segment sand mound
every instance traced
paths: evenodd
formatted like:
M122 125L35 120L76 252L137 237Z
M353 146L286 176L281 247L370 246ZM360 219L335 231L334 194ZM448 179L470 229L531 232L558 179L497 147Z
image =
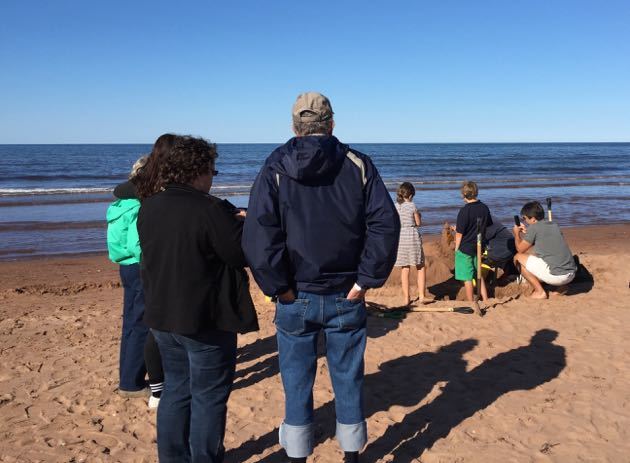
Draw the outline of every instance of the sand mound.
M447 222L445 222L441 231L439 240L437 243L436 250L439 255L447 259L451 262L454 260L454 255L455 239L451 230L451 225Z
M454 279L454 252L455 240L449 223L444 223L439 239L425 242L424 246L427 275L427 285L429 293L439 300L466 300L463 284ZM502 269L498 269L495 275L493 271L486 275L486 279L489 283L489 297L501 300L530 295L534 289L525 281L519 283L515 281L515 276L508 278L504 277ZM579 260L576 254L575 258L579 269L574 280L569 287L558 291L554 288L549 288L553 294L574 294L588 292L593 286L594 279L592 274ZM400 283L400 269L394 269L383 290L378 290L373 293L377 296L393 291ZM416 290L415 280L416 282L415 270L412 269L410 280L412 288L410 293L415 294Z

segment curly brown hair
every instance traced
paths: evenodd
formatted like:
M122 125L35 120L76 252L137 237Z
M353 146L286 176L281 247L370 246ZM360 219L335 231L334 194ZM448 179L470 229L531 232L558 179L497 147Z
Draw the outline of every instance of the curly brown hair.
M163 188L160 182L160 166L179 137L173 134L167 133L158 137L153 146L147 162L142 168L138 170L137 174L132 181L136 187L138 198L142 200L149 197L158 192Z
M158 184L162 188L171 183L190 184L200 176L208 174L214 167L214 161L218 156L215 144L209 142L202 138L197 138L189 136L179 136L171 149L163 158L159 166Z

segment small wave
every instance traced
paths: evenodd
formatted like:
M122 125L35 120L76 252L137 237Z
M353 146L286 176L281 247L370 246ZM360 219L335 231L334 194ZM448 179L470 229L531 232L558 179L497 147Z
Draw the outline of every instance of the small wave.
M508 184L521 183L523 184L541 182L549 182L562 185L562 182L571 182L604 180L614 184L620 183L627 184L630 179L627 175L587 175L583 176L555 176L551 177L539 176L535 177L531 176L516 178L503 177L483 178L478 178L474 181L479 184ZM384 177L384 181L386 185L397 185L406 181L418 185L441 185L460 184L465 178L447 178L436 180L429 180L417 178L400 178ZM437 174L431 174L427 177L441 177Z
M548 188L579 187L590 187L594 186L615 187L625 187L630 186L630 182L626 181L607 181L603 180L599 181L557 181L550 179L547 181L521 181L512 183L508 181L500 182L491 182L485 183L481 181L477 182L484 190L488 190L539 188L539 189ZM428 182L424 183L411 181L410 183L414 184L418 190L425 191L432 191L456 189L461 183L460 181L454 182L445 182L441 183L435 182ZM385 181L385 184L389 191L396 191L400 183Z
M55 199L47 200L43 194L42 196L32 196L33 199L25 200L11 200L5 199L4 201L0 201L0 208L7 207L47 206L66 205L76 204L99 203L105 203L114 201L115 197L103 197L92 195L88 198L66 199Z
M78 187L76 188L0 188L0 196L11 196L34 195L68 194L87 193L101 193L112 192L113 188L100 187L96 188L88 187Z
M11 180L41 181L62 180L112 180L125 181L126 177L125 173L121 174L90 175L51 174L47 175L41 174L32 174L16 176L12 176Z
M245 185L238 184L230 185L232 184L229 184L225 185L214 185L212 186L212 190L222 190L233 189L231 190L245 189L249 190L252 186L252 184L243 184Z
M497 189L508 188L554 187L595 186L630 186L630 178L626 175L591 175L589 176L574 176L552 177L541 176L517 178L480 178L475 181L485 188ZM410 176L406 178L384 176L384 182L389 191L394 190L404 181L410 182L420 189L425 190L434 190L449 189L461 184L462 179L432 175L429 179ZM32 188L0 188L0 197L7 196L25 196L63 194L84 194L107 193L112 192L112 187ZM231 196L238 195L249 195L252 183L241 182L237 183L214 184L211 191L221 195Z
M74 222L70 221L66 222L43 222L33 221L11 222L0 223L0 232L17 231L31 231L54 230L70 230L98 228L105 228L108 223L104 220L96 221Z

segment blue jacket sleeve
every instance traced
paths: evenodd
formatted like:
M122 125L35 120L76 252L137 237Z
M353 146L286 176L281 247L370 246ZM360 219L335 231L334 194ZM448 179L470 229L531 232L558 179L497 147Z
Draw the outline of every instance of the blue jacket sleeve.
M291 284L286 257L286 237L282 227L278 198L278 189L273 172L266 164L260 172L252 188L243 232L242 245L246 259L255 280L265 295L271 296L281 294L291 288Z
M369 158L365 157L366 173L365 197L366 237L358 269L357 284L363 288L377 288L383 285L392 271L396 259L400 234L400 222L398 214L391 198L377 170Z

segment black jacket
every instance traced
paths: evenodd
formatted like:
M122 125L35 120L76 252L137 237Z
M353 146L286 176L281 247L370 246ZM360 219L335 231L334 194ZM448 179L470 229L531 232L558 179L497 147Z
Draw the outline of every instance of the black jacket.
M144 320L150 328L186 335L198 334L211 329L217 329L234 332L246 332L258 329L256 315L249 291L247 274L244 270L246 263L240 244L243 224L234 216L235 210L233 205L188 186L175 184L169 186L163 191L143 201L138 215L138 229L142 253L141 268L146 304Z
M252 188L244 231L243 247L255 279L266 295L280 294L290 288L321 294L348 291L356 281L363 288L381 287L389 275L396 259L400 225L399 218L389 193L369 157L350 148L333 136L307 136L293 138L272 153L261 170Z
M504 264L510 262L517 252L515 246L515 240L511 231L493 218L492 219L493 223L486 228L485 237L487 244L488 260L493 264L503 267Z

